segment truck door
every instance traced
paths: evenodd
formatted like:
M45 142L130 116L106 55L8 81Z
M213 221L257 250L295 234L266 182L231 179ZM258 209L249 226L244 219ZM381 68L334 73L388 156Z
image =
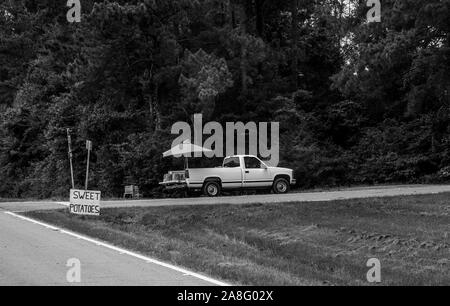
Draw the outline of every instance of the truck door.
M272 180L270 172L266 165L257 158L250 156L246 156L243 158L244 162L244 188L251 188L268 187L272 186Z
M223 169L221 169L222 173L222 189L237 189L242 187L243 176L242 174L243 170L240 164L239 157L229 157L224 159L223 164Z

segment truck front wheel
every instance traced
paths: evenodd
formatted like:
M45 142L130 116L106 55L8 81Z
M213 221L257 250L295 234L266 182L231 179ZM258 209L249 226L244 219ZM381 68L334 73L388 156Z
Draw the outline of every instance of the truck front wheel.
M288 181L284 178L277 178L274 183L273 186L273 192L277 194L283 194L289 192L290 185L289 185Z
M221 191L220 184L216 181L210 181L205 183L203 190L205 195L210 197L214 197L219 196Z

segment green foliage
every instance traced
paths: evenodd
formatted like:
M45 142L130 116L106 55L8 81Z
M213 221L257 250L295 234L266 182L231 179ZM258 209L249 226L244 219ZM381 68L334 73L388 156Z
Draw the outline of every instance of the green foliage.
M219 59L213 55L209 55L200 48L196 53L192 53L186 50L182 64L183 68L179 80L180 85L184 101L187 105L189 113L202 113L205 119L210 118L215 106L215 101L217 96L224 93L227 89L233 85L232 76L228 69L226 62L223 58Z
M190 121L194 113L202 112L206 120L227 121L280 121L280 165L294 168L300 187L397 182L441 182L449 180L450 151L450 61L449 30L450 0L391 0L383 1L382 23L369 25L365 21L366 7L364 1L356 1L352 12L338 0L278 1L157 0L83 1L82 23L70 25L65 19L66 7L56 0L0 2L0 182L0 197L45 197L66 196L69 186L66 129L72 129L74 153L75 180L79 186L84 179L85 139L94 142L90 187L101 189L106 196L121 196L124 184L137 183L146 196L161 195L158 183L164 171L178 166L178 160L162 159L160 154L171 145L170 125L177 121Z

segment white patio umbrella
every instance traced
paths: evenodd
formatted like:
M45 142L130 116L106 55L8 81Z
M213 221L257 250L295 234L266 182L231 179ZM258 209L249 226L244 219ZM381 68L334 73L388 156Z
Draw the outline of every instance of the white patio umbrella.
M193 144L188 140L184 141L178 145L173 147L169 150L163 153L163 157L173 156L177 157L184 156L185 160L186 168L188 168L188 155L192 153L201 152L212 152L212 150Z

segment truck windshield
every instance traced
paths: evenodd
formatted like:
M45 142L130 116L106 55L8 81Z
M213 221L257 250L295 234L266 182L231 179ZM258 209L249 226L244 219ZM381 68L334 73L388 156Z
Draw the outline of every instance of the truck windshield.
M223 167L233 168L238 167L240 167L239 157L232 157L228 158L225 158L223 163Z

